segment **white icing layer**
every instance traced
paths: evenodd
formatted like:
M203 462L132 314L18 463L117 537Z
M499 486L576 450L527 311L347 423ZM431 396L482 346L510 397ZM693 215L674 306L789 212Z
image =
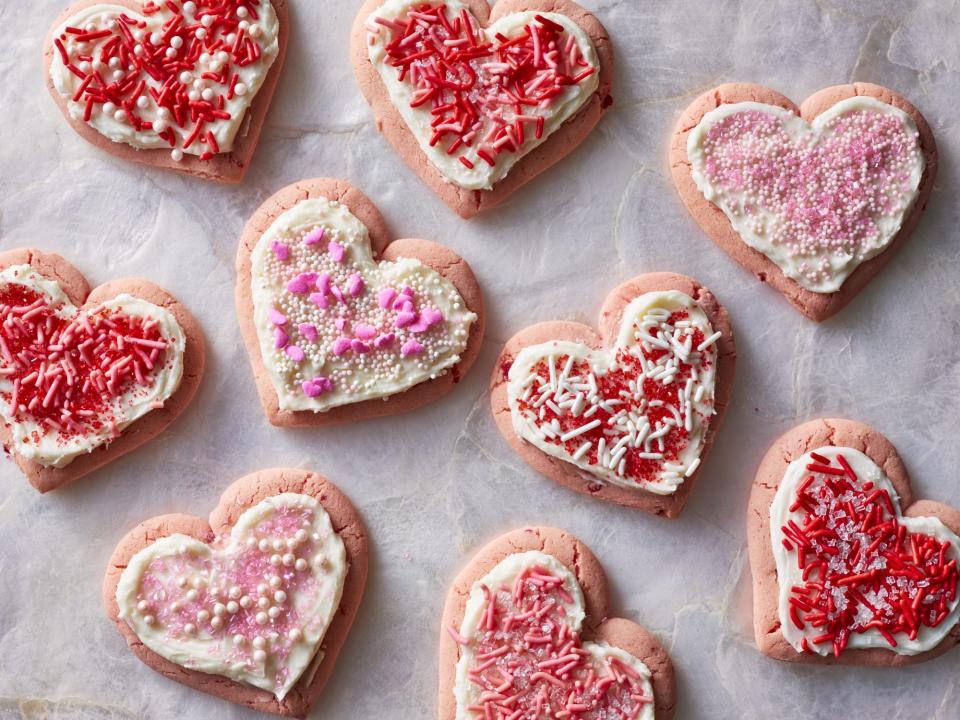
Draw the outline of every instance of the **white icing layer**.
M381 77L392 101L429 160L447 180L464 189L488 189L504 178L519 160L541 144L566 121L577 113L599 86L599 71L575 85L568 86L546 107L531 108L526 112L544 116L544 130L540 139L528 138L521 151L499 155L493 167L477 156L478 143L464 154L473 163L473 168L467 168L457 159L462 153L452 155L447 152L447 143L430 144L433 129L430 124L436 119L429 105L410 106L415 87L408 82L401 82L397 76L397 69L387 63L386 47L392 38L392 32L373 21L378 17L393 20L404 15L413 6L420 4L419 0L388 0L370 15L367 22L369 59ZM509 38L517 37L539 14L562 26L567 33L573 36L583 58L592 68L599 68L599 59L590 37L572 20L560 13L525 11L508 14L480 31L486 42L496 42L495 36L499 33ZM457 0L451 0L446 3L450 17L454 17L467 7ZM477 71L490 58L481 58L470 65ZM508 111L503 118L510 123L514 119ZM474 27L480 26L470 14Z

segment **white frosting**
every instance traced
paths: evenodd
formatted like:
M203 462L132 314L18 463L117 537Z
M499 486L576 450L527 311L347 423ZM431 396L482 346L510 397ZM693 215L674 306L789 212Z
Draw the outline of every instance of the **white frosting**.
M803 510L789 511L797 490L810 474L807 465L815 462L811 457L812 452L832 460L842 454L861 482L871 481L876 489L888 490L898 522L910 532L923 534L952 543L948 555L960 561L960 538L935 517L902 517L898 496L893 485L880 468L865 454L852 448L827 446L814 449L790 463L770 507L770 526L771 544L776 564L779 590L778 601L780 629L785 638L798 652L802 652L802 641L806 637L808 648L824 657L834 651L830 643L815 644L810 641L824 631L807 623L804 630L797 628L789 616L789 599L793 585L803 585L803 570L798 567L795 553L789 553L781 542L786 538L781 529L790 519L802 526ZM960 597L950 604L950 614L935 628L921 626L916 639L911 641L905 633L896 634L897 647L892 647L877 630L871 629L863 633L851 632L847 646L851 649L881 648L905 655L914 655L932 649L952 630L960 615ZM867 599L875 603L876 599L872 591L864 594Z
M691 176L703 196L722 210L741 239L748 245L760 251L780 267L784 274L812 292L821 293L836 292L851 273L862 263L877 255L887 248L899 231L904 218L916 199L925 164L923 154L919 150L919 135L913 119L900 109L869 96L857 96L838 102L809 123L786 108L755 102L728 103L706 113L696 127L691 130L687 139L687 153L691 166ZM829 266L824 277L816 282L805 274L803 266L813 259L819 260L821 256L793 255L783 245L773 241L771 227L777 223L777 216L758 206L745 213L740 193L728 191L711 183L705 172L706 158L704 147L711 127L730 116L747 111L758 111L779 118L789 138L813 143L830 132L829 126L832 120L858 109L897 117L917 144L909 170L911 191L905 199L901 212L894 215L876 215L878 237L874 242L861 244L857 255L837 252L823 254Z
M152 383L148 386L137 385L112 400L107 412L115 418L114 428L119 432L154 409L154 404L167 400L178 388L182 378L186 336L172 314L163 308L127 294L121 294L97 307L136 317L148 318L157 321L161 334L172 344L163 367L154 371ZM43 427L31 419L29 414L21 413L21 419L16 421L7 402L0 402L0 417L11 427L13 446L18 455L48 467L63 468L79 456L90 452L114 438L113 428L106 424L98 429L90 427L86 434L63 437L56 430ZM0 287L15 284L23 285L45 295L58 317L69 319L75 317L79 312L56 282L46 279L28 265L9 266L0 272ZM0 375L0 395L9 398L14 384L5 376Z
M458 633L467 640L475 640L486 602L483 586L493 590L503 586L512 587L517 577L527 569L541 567L564 580L564 588L572 598L572 602L561 602L566 614L556 616L557 621L566 623L574 632L579 633L585 616L585 602L582 590L574 574L562 563L554 557L539 551L528 551L509 555L473 584L470 595L465 606L463 619ZM473 720L478 716L467 708L472 705L479 705L480 688L469 680L469 672L477 663L473 647L471 643L460 647L461 655L456 667L456 680L454 690L457 705L456 720ZM641 684L646 695L653 698L650 670L643 662L621 649L604 642L582 642L582 649L589 653L590 659L599 672L605 658L613 657L636 672L641 678ZM637 720L654 720L654 703L647 703L637 716Z
M279 216L261 237L252 253L252 292L254 316L262 357L283 410L323 412L335 407L371 399L385 399L443 374L458 363L467 343L470 326L477 320L451 282L418 260L405 258L377 263L373 260L368 229L343 204L323 198L303 200ZM361 367L351 353L337 357L327 343L309 345L311 350L303 361L295 362L275 346L270 310L279 306L277 299L288 294L282 283L271 281L267 266L276 262L272 248L274 240L283 240L292 245L299 243L295 235L316 228L324 228L324 241L308 251L300 245L294 250L315 262L298 268L303 271L315 270L331 239L344 246L346 260L358 267L366 285L362 297L349 299L351 306L344 310L335 301L333 307L322 311L304 302L303 306L317 326L330 322L341 312L356 324L377 308L377 289L408 285L422 289L418 298L421 306L429 305L443 312L445 335L437 328L419 337L435 340L431 353L403 358L396 352L400 339L390 348L368 352ZM333 378L333 390L311 398L301 389L301 381L319 376Z
M257 40L262 53L257 60L245 66L231 64L231 74L236 71L240 83L246 86L246 93L226 99L226 87L200 77L205 72L210 72L216 59L204 52L192 73L193 81L201 84L191 88L200 92L208 87L225 98L224 110L232 117L207 123L204 128L213 132L221 153L229 152L243 124L246 111L264 81L271 66L279 53L279 21L270 0L261 0L256 23L261 30ZM56 38L64 33L67 26L83 28L92 23L99 29L104 29L110 20L121 13L146 22L145 34L163 33L162 25L172 16L161 1L161 11L144 16L125 6L110 4L97 4L84 8L67 18L57 31ZM88 124L111 141L125 143L139 149L170 149L170 145L152 130L137 131L128 120L121 120L103 110L103 105L95 104ZM65 66L59 53L54 49L50 69L50 76L55 88L64 97L70 116L77 120L83 120L86 101L72 99L83 81ZM182 145L194 126L189 120L182 129L173 122L168 123L178 137L176 147L188 154L199 155L208 150L207 145L195 142L185 149ZM137 114L144 121L154 122L161 118L158 105L151 98L145 108L137 108ZM65 46L71 57L76 44L66 32ZM150 88L159 86L147 73L141 72L140 76ZM87 53L111 39L108 37L88 44ZM104 65L102 72L109 83L111 69Z
M690 414L689 444L680 452L676 462L661 471L657 480L640 484L619 472L616 464L612 467L597 463L590 463L587 454L577 458L562 445L550 441L534 418L520 408L520 399L530 397L531 379L538 364L543 361L555 366L557 376L562 377L562 366L558 361L566 356L588 361L597 377L603 375L613 368L618 353L623 350L636 357L641 353L638 337L646 337L650 324L647 316L653 310L675 311L686 310L691 321L701 326L706 337L713 335L714 331L705 313L691 297L679 291L650 292L636 298L625 307L616 343L610 348L595 350L583 344L566 341L552 341L523 348L517 355L509 371L507 392L513 427L517 435L547 454L572 464L588 473L591 477L623 487L643 489L661 495L672 494L697 467L708 427L708 419L715 413L714 404L716 377L716 344L712 345L702 353L709 362L708 367L700 369L688 392L687 401L695 412ZM626 434L635 440L639 432L642 437L643 417L630 418L632 425ZM654 452L656 442L644 441L645 451ZM608 447L613 447L620 435L611 439ZM583 425L592 421L584 413ZM650 374L658 366L648 365ZM662 428L649 428L655 433ZM589 409L589 400L583 407Z
M323 506L313 497L294 493L283 493L266 499L248 509L238 518L229 535L213 547L187 535L175 534L158 539L134 555L121 575L116 592L120 618L124 620L149 649L176 664L197 671L220 675L273 693L281 701L304 673L313 674L324 653L317 651L339 606L348 569L345 547ZM157 622L148 623L137 607L143 576L154 560L181 555L191 555L198 558L227 557L241 552L246 538L277 509L284 506L303 507L313 510L313 522L308 531L316 543L310 566L317 588L311 593L293 592L286 601L299 615L302 638L291 646L283 666L287 676L278 675L279 667L270 660L257 667L229 658L231 638L213 634L209 628L200 628L193 637L174 636ZM205 580L213 587L221 580L214 570Z
M393 103L430 161L447 180L464 189L489 189L504 177L521 158L548 139L550 135L579 110L599 86L599 71L575 85L567 86L547 108L531 108L527 112L544 116L544 130L540 139L528 137L521 152L500 154L494 166L490 166L477 155L477 147L468 148L465 154L475 167L469 169L458 160L460 153L451 156L446 150L447 143L438 143L431 147L429 141L433 131L430 124L435 118L429 105L410 107L414 87L409 83L398 80L397 69L386 62L386 48L393 33L372 21L378 17L392 20L404 15L412 5L419 4L420 0L387 0L370 15L366 24L369 31L368 53L371 62L380 75ZM526 11L507 14L479 32L494 44L497 32L509 38L516 36L539 14L560 25L574 38L585 61L593 68L599 68L599 59L590 37L571 19L559 13ZM458 0L446 1L450 18L467 7ZM475 70L486 60L482 58L472 64ZM511 113L505 113L504 120L512 121ZM474 26L480 25L471 14Z

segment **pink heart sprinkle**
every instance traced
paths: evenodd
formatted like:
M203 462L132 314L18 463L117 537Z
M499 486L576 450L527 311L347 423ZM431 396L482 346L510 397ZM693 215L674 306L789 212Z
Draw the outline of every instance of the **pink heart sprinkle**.
M268 317L271 322L275 325L280 326L285 325L287 321L287 317L275 309L271 308L268 312Z
M281 262L286 262L289 258L290 248L285 244L277 240L273 241L271 246L276 258Z
M350 339L344 337L340 337L333 343L333 352L335 356L341 356L349 350L351 345Z
M348 324L348 320L343 317L339 317L334 321L335 326L338 330L342 332L346 331Z
M421 317L426 323L427 327L430 327L443 320L443 314L438 310L434 308L427 308L421 311Z
M385 309L390 307L390 306L397 294L393 288L385 287L378 292L378 303L380 307Z
M416 321L408 326L408 331L415 333L419 333L423 332L427 330L429 325L421 314Z
M404 343L401 348L401 355L404 357L420 354L423 350L423 345L411 338Z
M305 356L305 354L302 349L295 345L288 345L285 349L285 354L297 363L303 360Z
M362 278L358 273L354 273L349 278L346 285L347 291L352 297L356 297L360 295L364 288L364 283Z
M344 296L340 289L336 286L334 284L331 288L331 294L339 301L344 304L347 304Z
M374 347L381 349L390 346L394 341L396 337L394 333L386 333L377 337L374 341Z
M301 294L308 292L311 286L316 282L317 274L312 272L307 272L299 275L287 283L287 290L292 293Z
M345 253L345 248L339 243L334 240L331 240L328 245L328 250L332 258L335 262L340 263L343 261Z
M321 309L326 309L329 304L326 295L318 292L316 293L312 293L308 296L310 301Z
M325 232L324 228L320 227L309 232L304 238L303 243L307 246L311 246L320 243L324 236Z
M325 273L321 273L318 277L316 284L317 289L322 293L326 294L330 292L331 282L329 274Z
M411 312L399 312L395 320L395 326L398 328L403 328L413 323L416 319L416 314Z
M402 287L400 294L408 297L412 299L414 295L413 289L410 286L406 285Z
M332 390L333 385L331 380L326 377L320 376L311 380L303 381L302 387L305 394L310 397L317 397Z
M351 349L358 353L366 353L370 351L370 346L358 339L353 339L351 342Z
M358 324L355 329L354 334L357 338L364 340L369 340L373 338L377 335L377 330L373 326L365 324Z
M298 325L298 330L309 342L316 342L318 338L318 332L316 326L310 323L302 323Z
M274 346L278 349L285 347L287 344L289 339L287 334L281 327L276 327L274 333L275 341Z

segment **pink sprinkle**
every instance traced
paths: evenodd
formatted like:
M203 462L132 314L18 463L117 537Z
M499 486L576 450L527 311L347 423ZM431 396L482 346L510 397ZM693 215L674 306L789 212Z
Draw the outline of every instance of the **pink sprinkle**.
M316 397L326 392L331 391L333 386L332 382L329 378L322 376L303 382L302 385L303 391L310 397Z
M287 283L287 290L292 293L299 294L308 292L310 288L317 281L317 274L312 272L302 273Z
M276 240L273 241L271 246L276 258L281 262L285 262L289 259L290 249L286 244Z
M413 323L408 326L408 331L415 333L419 333L423 332L427 330L429 326L424 317L421 314Z
M378 303L380 307L386 309L390 306L397 294L393 288L385 287L378 292Z
M282 328L278 327L274 330L275 342L274 347L278 349L285 347L287 344L289 339L287 334Z
M346 331L348 324L348 320L343 317L338 317L335 321L335 325L338 330L342 332Z
M374 341L374 346L381 349L390 346L394 341L396 337L394 333L385 333L377 337Z
M421 317L426 322L427 328L443 320L443 313L434 308L427 308L421 311Z
M334 240L331 240L328 245L328 251L335 262L340 263L343 261L345 253L345 248L340 244Z
M308 323L302 323L298 325L298 330L309 342L316 342L318 338L318 333L314 324Z
M351 345L350 339L344 337L340 337L333 343L333 351L336 356L341 356L349 350Z
M349 278L346 285L347 291L352 297L356 297L360 295L364 288L364 283L362 278L359 273L354 273Z
M305 354L302 349L295 345L289 345L285 348L285 352L290 358L296 362L299 362L303 360L305 356Z
M365 324L358 324L355 329L354 334L357 337L363 340L369 340L373 338L377 335L377 330L373 326Z
M271 308L268 312L268 317L271 322L275 325L281 326L287 323L287 317L275 309Z
M331 294L339 301L344 304L346 304L346 300L342 292L338 287L334 285L335 286L331 286Z
M316 284L317 289L322 293L326 294L330 292L331 282L329 274L325 273L319 274Z
M405 284L401 290L400 294L408 297L412 299L414 295L413 289L409 286Z
M418 342L411 338L404 343L401 348L401 355L404 357L420 354L423 350L423 346Z
M409 325L415 321L417 316L412 312L404 311L397 314L395 321L395 326L398 328L403 328Z
M393 302L393 309L399 311L414 312L414 307L411 298L405 295L401 295Z
M328 307L329 303L326 296L327 295L318 292L309 294L309 300L320 308L325 309Z
M351 349L358 353L366 353L370 351L370 346L362 341L358 339L353 339L351 342Z
M324 236L325 232L324 228L320 227L311 231L305 236L303 241L305 246L311 246L320 243Z

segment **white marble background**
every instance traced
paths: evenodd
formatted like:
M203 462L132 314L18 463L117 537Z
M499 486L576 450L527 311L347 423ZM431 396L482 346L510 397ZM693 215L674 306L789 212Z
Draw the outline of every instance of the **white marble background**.
M123 163L100 153L71 132L42 86L40 42L65 0L3 1L0 10L6 52L0 53L0 249L27 245L64 253L96 282L141 273L173 291L197 314L209 338L208 374L194 403L162 438L65 490L41 498L6 459L0 462L0 719L253 718L248 712L167 681L138 662L102 612L100 582L113 545L130 527L148 516L177 510L207 514L230 481L257 468L280 465L316 468L337 482L361 509L372 539L372 564L366 599L335 673L311 718L434 718L439 613L449 582L471 554L494 535L523 524L548 523L575 532L589 544L608 570L618 613L651 627L673 654L681 687L677 718L958 718L960 651L906 670L796 667L763 658L752 643L744 513L754 468L772 439L800 421L820 415L848 416L874 424L896 443L914 475L917 495L960 504L960 335L958 274L960 49L957 0L692 1L584 0L610 30L617 52L616 103L589 139L567 160L492 213L462 222L421 185L375 130L348 61L348 33L358 1L295 0L288 60L253 166L242 187L217 186ZM487 342L481 360L454 394L414 414L325 431L273 429L261 414L233 311L234 256L241 227L263 198L292 181L319 174L346 178L377 202L397 235L431 238L450 245L470 260L484 287L490 309ZM762 82L798 99L824 86L858 79L886 84L910 98L926 114L941 148L941 169L933 197L919 229L895 260L845 312L820 326L807 321L713 246L684 211L668 177L666 153L670 129L682 108L702 90L732 79ZM491 422L486 384L500 346L516 330L535 321L563 318L592 322L607 291L622 280L651 269L692 273L713 289L733 314L740 353L734 401L700 485L679 521L670 522L575 495L534 474L510 452Z

